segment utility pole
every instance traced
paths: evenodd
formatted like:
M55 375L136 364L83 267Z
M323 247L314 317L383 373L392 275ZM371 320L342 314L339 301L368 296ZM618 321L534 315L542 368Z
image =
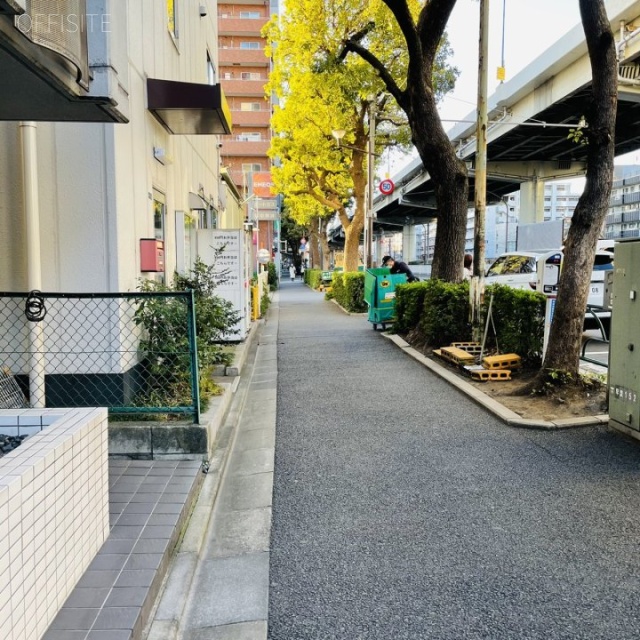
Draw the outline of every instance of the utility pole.
M487 129L488 125L487 102L488 83L487 78L489 6L489 0L480 0L479 59L478 76L477 111L477 143L475 161L475 207L474 230L474 254L473 258L474 276L479 279L474 282L476 295L472 295L472 322L474 339L478 339L482 332L480 313L481 298L484 285L485 253L486 189L487 167Z
M376 126L375 121L376 117L375 110L375 99L372 98L369 107L369 138L368 161L367 165L368 171L368 205L365 214L365 269L373 267L372 249L373 229L374 199L374 181L375 159L375 130Z

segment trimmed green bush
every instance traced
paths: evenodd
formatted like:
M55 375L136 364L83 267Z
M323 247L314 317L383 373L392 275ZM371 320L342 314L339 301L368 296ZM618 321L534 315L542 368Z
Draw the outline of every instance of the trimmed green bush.
M502 353L517 353L522 359L523 365L532 367L539 366L541 362L544 333L544 321L546 300L544 295L537 292L513 288L503 285L495 285L486 287L483 314L485 318L492 292L493 296L492 314L497 334L498 349ZM493 333L490 327L489 336Z
M396 285L395 312L397 318L393 326L394 332L401 333L405 333L418 327L424 305L424 299L426 291L428 285L428 281L420 281L420 282L401 284Z
M364 300L364 272L350 272L343 275L343 279L345 295L345 301L344 308L351 312L365 312L368 308Z
M342 301L344 297L343 272L341 271L334 271L332 277L332 291L334 299L340 304L342 305Z
M364 299L364 273L360 272L342 272L334 271L332 284L333 290L333 296L340 305L346 310L350 312L364 312L368 309Z
M305 283L309 285L312 289L319 289L321 282L321 277L322 271L319 269L310 269L305 271L304 277L305 279Z
M424 338L426 344L436 347L448 345L454 341L469 341L471 337L471 326L469 322L469 287L468 282L454 284L435 279L431 279L425 282L426 286L424 296L423 312L418 325L420 332Z
M396 320L394 330L400 333L410 333L423 344L437 348L454 342L471 340L472 334L469 318L469 283L452 284L437 280L428 280L423 282L398 285L396 289ZM485 292L482 314L484 327L490 300L493 293L492 315L497 335L490 324L485 347L489 349L498 348L500 353L517 353L522 359L524 366L535 367L540 365L544 331L545 297L538 292L516 289L502 285L490 285Z

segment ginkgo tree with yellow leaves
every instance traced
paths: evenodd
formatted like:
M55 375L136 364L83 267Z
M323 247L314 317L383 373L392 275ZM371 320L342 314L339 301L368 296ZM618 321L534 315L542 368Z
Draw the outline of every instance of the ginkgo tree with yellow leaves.
M376 41L371 43L380 58L385 60L387 72L400 81L406 77L407 56L403 52L403 37L398 25L382 2L353 0L336 2L317 0L301 0L288 4L286 13L270 22L263 32L268 42L268 54L273 58L273 68L267 89L280 99L272 117L273 136L269 153L274 160L273 178L276 189L285 196L289 212L299 224L313 226L313 220L337 214L345 232L344 270L354 270L358 267L360 238L364 228L368 164L389 146L409 148L410 133L405 114L391 97L377 71L356 55L341 59L345 39L361 24L363 29L373 20L377 24ZM439 79L434 84L441 93L451 89L456 72L445 65L448 47L443 39ZM375 112L376 156L370 157L368 146L371 107ZM337 129L346 132L340 146L331 134Z

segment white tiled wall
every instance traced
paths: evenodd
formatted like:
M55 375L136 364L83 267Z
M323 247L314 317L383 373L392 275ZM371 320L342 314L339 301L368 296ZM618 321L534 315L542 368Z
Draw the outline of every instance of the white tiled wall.
M16 449L0 459L0 639L5 640L38 640L44 633L62 605L108 536L108 482L107 409L32 410L0 411L0 433L18 435L6 430L11 427L38 430Z

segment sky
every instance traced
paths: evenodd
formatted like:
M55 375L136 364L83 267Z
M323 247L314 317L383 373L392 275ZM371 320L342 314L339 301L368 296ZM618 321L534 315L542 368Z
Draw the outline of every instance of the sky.
M515 75L573 28L580 23L578 0L489 0L489 26L488 95L492 96L499 83L495 75L502 59L503 15L504 9L504 65L506 69L506 81L513 79ZM475 119L477 95L479 18L479 0L458 0L450 19L447 30L453 54L449 61L461 71L455 90L442 101L439 111L446 130L453 128L459 119L466 119L470 112ZM617 159L616 164L640 164L640 153L634 153ZM393 174L417 156L396 160L390 168Z
M515 75L580 22L578 0L489 0L489 23L488 94L492 94L500 83L496 78L496 71L501 62L503 34L503 10L504 14L504 59L507 81L512 79ZM479 0L458 0L449 22L447 31L454 52L450 62L461 70L454 92L444 100L440 110L443 119L463 118L475 109L477 89L479 19ZM455 123L445 123L449 129Z

